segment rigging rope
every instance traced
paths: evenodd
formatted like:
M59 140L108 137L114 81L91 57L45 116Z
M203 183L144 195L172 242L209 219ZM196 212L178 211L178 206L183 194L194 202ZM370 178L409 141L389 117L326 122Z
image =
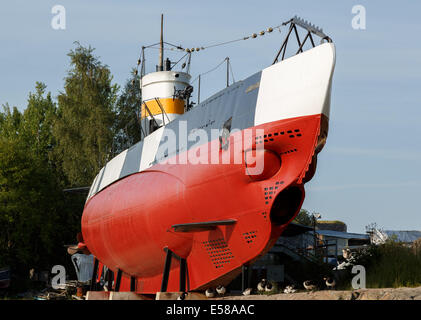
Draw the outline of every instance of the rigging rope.
M263 30L258 33L254 33L249 36L247 36L240 38L232 40L226 41L203 47L191 48L190 50L189 48L185 49L185 51L190 52L198 51L202 50L219 46L225 45L236 42L250 39L251 38L257 38L258 35L262 36L266 34L267 33L271 33L274 29L278 29L280 33L281 31L282 24L274 27L268 27L265 31Z
M281 27L284 25L283 24L273 27L269 27L265 30L263 30L258 33L253 33L249 36L244 37L222 42L206 46L195 47L191 48L183 48L180 44L179 46L171 44L172 43L164 42L164 43L172 47L170 48L162 48L165 50L176 51L181 52L183 51L188 52L175 64L178 64L186 55L191 53L196 52L207 49L225 45L230 44L236 42L257 38L258 36L262 36L267 33L271 33L276 29L281 33ZM227 59L226 58L214 68L208 71L197 76L191 83L193 84L199 77L207 74L215 70L223 64ZM142 47L142 49L159 49L161 48L156 46L160 43L156 43L151 45ZM235 82L231 64L232 63L228 62L230 71L234 82ZM141 62L141 58L140 56L136 65L139 66ZM135 74L137 75L138 71L136 70Z
M228 58L224 58L223 61L222 61L215 67L203 73L198 75L191 83L192 84L200 77L198 76L202 76L207 74L215 70L221 66L227 59Z
M253 33L249 36L246 36L239 38L231 40L213 44L212 45L189 48L183 48L181 45L177 46L167 42L163 42L166 44L171 46L171 48L164 48L164 50L176 51L195 52L211 48L225 45L245 40L257 38L258 35L261 36L265 35L266 33L270 33L277 29L281 32L281 27L283 26L282 24L274 27L269 27L265 30L263 30L258 33ZM148 46L143 47L146 49L160 49L160 47L156 47L160 44L156 43Z

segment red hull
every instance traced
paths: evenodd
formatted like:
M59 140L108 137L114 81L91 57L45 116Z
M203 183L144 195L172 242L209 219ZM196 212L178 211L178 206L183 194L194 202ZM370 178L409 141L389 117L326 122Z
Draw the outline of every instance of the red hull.
M327 119L321 114L273 122L258 126L252 129L264 129L264 137L253 137L253 146L264 141L265 156L265 171L258 181L245 174L245 164L157 164L149 169L126 177L112 184L94 196L86 203L82 220L82 230L85 243L91 252L104 264L114 271L123 270L123 276L120 291L130 291L130 276L136 276L136 293L155 293L160 290L166 247L187 261L187 287L190 291L228 283L241 272L241 266L250 263L268 251L288 224L300 210L304 197L304 183L311 178L315 170L315 151L318 144L327 134ZM233 219L237 221L234 225L220 226L211 231L179 233L170 227L177 224L222 220ZM179 291L179 262L173 258L168 285L168 291ZM235 134L230 137L230 148L234 148ZM218 140L209 143L220 144Z

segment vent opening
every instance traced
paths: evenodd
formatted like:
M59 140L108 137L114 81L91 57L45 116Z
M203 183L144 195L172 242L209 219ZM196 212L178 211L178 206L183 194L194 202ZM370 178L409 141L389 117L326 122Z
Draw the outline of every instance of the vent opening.
M293 186L286 189L279 194L275 199L270 212L270 218L272 222L277 225L282 225L286 223L292 219L301 207L304 197L304 189L297 186Z

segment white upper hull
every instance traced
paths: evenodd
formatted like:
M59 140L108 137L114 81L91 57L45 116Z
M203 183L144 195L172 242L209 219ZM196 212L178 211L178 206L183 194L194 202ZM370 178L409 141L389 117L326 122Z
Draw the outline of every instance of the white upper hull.
M323 44L287 59L262 70L262 73L257 101L255 117L255 126L273 121L317 114L323 114L329 118L330 108L330 98L331 82L335 65L335 47L333 43L325 43Z

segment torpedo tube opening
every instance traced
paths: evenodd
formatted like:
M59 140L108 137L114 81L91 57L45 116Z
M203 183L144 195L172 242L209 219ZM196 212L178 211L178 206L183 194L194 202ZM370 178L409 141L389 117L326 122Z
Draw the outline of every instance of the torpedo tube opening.
M272 223L276 225L281 225L285 224L291 220L296 214L300 210L302 203L304 199L304 188L297 186L292 186L279 193L275 199L270 212L270 218Z

